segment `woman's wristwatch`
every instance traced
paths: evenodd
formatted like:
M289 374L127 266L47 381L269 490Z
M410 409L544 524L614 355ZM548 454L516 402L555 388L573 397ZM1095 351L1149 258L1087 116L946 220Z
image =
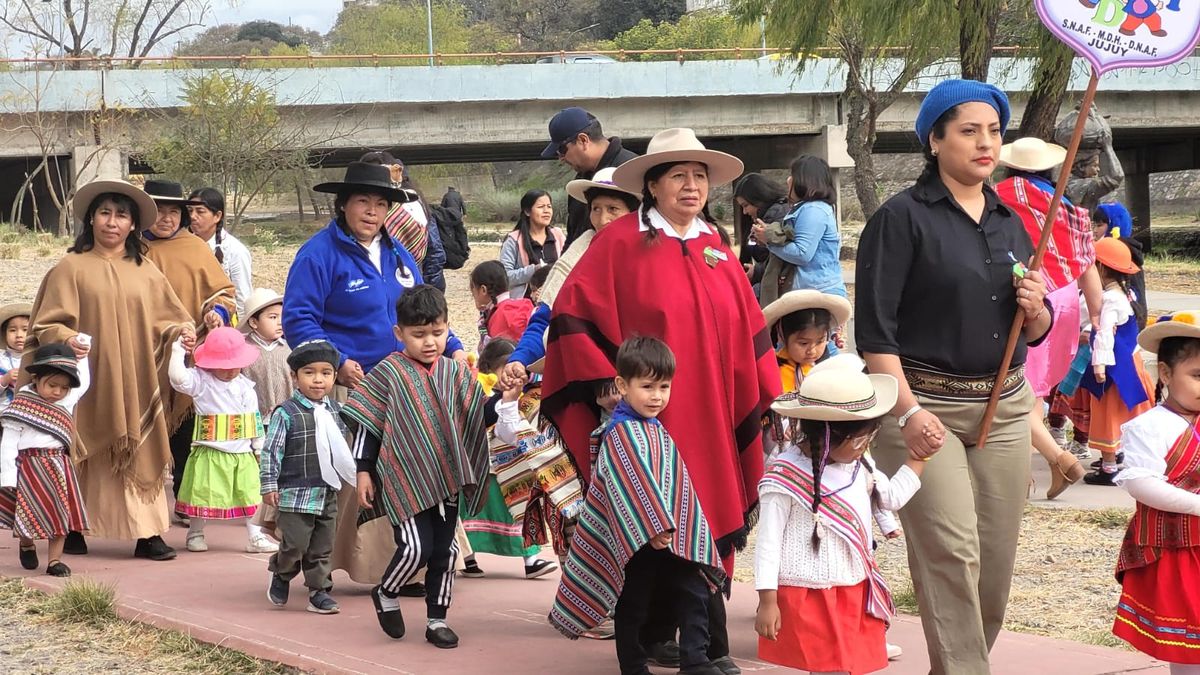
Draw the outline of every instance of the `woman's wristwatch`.
M901 429L905 428L912 416L922 409L920 405L918 404L912 407L898 418L898 425Z

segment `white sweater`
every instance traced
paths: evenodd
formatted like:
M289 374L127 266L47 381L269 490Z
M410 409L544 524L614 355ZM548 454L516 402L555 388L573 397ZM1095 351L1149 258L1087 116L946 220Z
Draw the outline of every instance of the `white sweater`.
M856 585L866 579L866 567L853 547L828 529L815 549L812 544L815 521L813 512L793 497L774 491L760 491L760 511L755 554L755 584L757 590L775 590L781 585L819 589ZM864 532L871 533L872 503L867 470L863 467L854 475L855 464L840 464L831 462L822 473L821 490L824 495L845 487L838 495L851 505ZM905 465L890 479L878 469L871 474L881 507L888 510L898 510L906 504L920 487L920 478ZM789 448L782 456L811 472L812 461L794 448Z
M203 369L185 367L186 352L178 339L173 346L168 372L170 383L175 390L192 397L197 415L258 413L258 403L254 383L241 373L230 382L223 382ZM261 447L264 439L260 436L255 438L224 441L198 441L195 443L233 454L251 452Z
M1178 438L1189 429L1189 423L1183 418L1162 406L1157 406L1122 426L1122 448L1125 453L1125 468L1116 475L1115 482L1122 487L1138 502L1161 511L1189 514L1200 516L1200 494L1196 494L1169 484L1166 475L1167 467L1166 458Z

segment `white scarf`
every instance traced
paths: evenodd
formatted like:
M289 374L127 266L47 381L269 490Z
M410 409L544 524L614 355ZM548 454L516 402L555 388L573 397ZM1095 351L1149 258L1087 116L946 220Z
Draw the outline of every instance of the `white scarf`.
M315 435L318 457L322 480L331 487L338 490L343 482L352 487L356 484L356 465L348 445L333 417L324 403L313 401L313 412L316 425Z

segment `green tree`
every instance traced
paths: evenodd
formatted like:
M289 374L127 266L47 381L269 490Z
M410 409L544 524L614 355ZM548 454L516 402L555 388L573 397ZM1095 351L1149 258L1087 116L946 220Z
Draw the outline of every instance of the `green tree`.
M244 24L222 24L208 29L193 38L179 44L175 51L175 56L259 56L269 54L294 54L305 55L322 48L324 40L319 33L296 26L282 26L273 22L257 21ZM239 61L195 61L197 67L231 67L239 65ZM273 67L301 65L301 62L272 61Z
M869 217L880 205L879 187L872 152L876 139L878 118L927 66L951 56L944 36L957 28L955 10L942 0L910 0L906 2L880 3L869 0L733 0L730 8L743 25L754 25L765 15L769 43L784 45L797 57L795 68L800 72L813 62L811 55L816 48L835 46L845 64L846 79L844 102L848 152L856 164L854 175L855 190L865 216ZM896 45L896 35L909 36L909 47L893 59L888 50Z
M996 37L998 23L1001 12L1005 5L1005 0L958 0L960 41L959 46L961 73L964 78L983 81L987 81L992 53Z
M426 3L413 0L383 3L374 6L350 5L342 11L328 37L331 52L337 54L428 54ZM463 53L471 51L472 29L467 25L466 12L462 5L452 0L438 0L432 4L433 17L434 51L440 53ZM424 62L415 60L403 65L419 65Z
M183 78L183 106L173 115L164 113L160 120L161 134L150 146L145 156L156 172L166 174L186 183L215 185L226 194L229 214L236 225L253 199L279 179L295 175L306 167L309 151L345 137L345 133L335 125L329 130L317 133L313 129L331 127L307 123L294 111L281 116L275 96L269 87L251 78L257 76L226 70L216 70Z
M701 11L682 16L677 23L665 22L656 23L644 18L628 30L618 35L607 47L612 49L633 50L714 49L753 46L758 40L758 28L739 25L738 21L730 14L713 11ZM644 54L639 56L640 60L670 60L676 57L670 54ZM688 58L727 59L729 54L718 53L699 57L693 55Z

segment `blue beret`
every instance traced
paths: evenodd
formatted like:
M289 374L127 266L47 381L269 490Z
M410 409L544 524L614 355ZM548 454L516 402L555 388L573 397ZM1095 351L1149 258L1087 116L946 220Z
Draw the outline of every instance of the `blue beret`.
M923 147L928 145L930 134L935 123L945 112L963 103L977 102L989 104L998 112L1002 134L1006 130L1011 114L1008 98L1005 93L993 85L973 80L952 79L940 82L929 91L922 103L916 121L916 131L919 141Z

